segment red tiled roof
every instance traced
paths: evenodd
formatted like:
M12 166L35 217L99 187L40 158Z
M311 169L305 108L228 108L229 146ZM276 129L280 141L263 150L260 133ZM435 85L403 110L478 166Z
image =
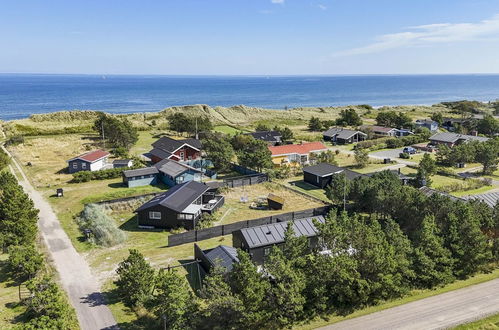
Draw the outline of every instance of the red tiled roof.
M97 150L93 151L83 154L72 159L70 160L79 159L89 162L94 162L102 158L106 157L110 155L109 152L102 150Z
M309 143L298 144L275 146L268 146L269 150L272 152L272 156L281 155L292 154L296 153L297 154L305 155L311 152L323 150L328 149L323 143L319 142L311 142Z

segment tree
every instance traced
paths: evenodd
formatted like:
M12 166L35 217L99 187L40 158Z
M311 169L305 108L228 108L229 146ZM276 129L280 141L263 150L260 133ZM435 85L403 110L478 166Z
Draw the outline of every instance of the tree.
M233 159L235 155L234 150L227 137L221 134L211 134L208 139L203 140L203 148L207 155L207 158L212 161L215 168L222 172L230 170Z
M158 274L156 280L156 284L152 301L153 310L156 317L165 320L167 329L183 329L188 328L189 320L195 312L197 305L194 297L186 281L185 277L179 275L175 270L169 271L161 270Z
M376 118L377 125L388 127L398 127L396 128L411 127L412 125L412 121L410 117L406 114L401 112L397 113L393 111L385 111L387 112L381 111L383 112L379 112Z
M214 267L206 277L203 282L203 286L199 293L200 297L204 300L204 307L201 313L199 323L195 328L200 329L235 329L244 328L244 324L245 308L238 296L234 295L229 285L225 280L224 267Z
M321 131L323 127L322 123L321 122L318 117L312 117L309 121L308 126L309 130L314 131Z
M415 283L422 288L432 288L439 285L449 283L453 280L452 269L452 260L450 251L444 247L442 238L441 238L433 216L426 216L421 224L421 228L416 237L416 246L414 250L414 268L416 277Z
M260 132L264 131L268 131L271 129L268 126L262 123L260 123L255 127L255 131Z
M306 286L306 282L303 272L293 268L293 263L285 257L283 251L274 245L271 251L268 259L265 265L265 271L273 278L273 284L269 291L269 302L272 309L272 315L271 324L276 328L290 327L291 325L302 317L303 309L305 302L305 298L303 294Z
M284 126L286 127L282 128L276 126L275 128L274 126L274 130L279 132L281 135L281 139L283 143L287 143L293 140L294 139L294 135L291 129L288 128L290 127Z
M498 163L499 151L499 140L491 140L477 144L476 151L476 161L483 165L483 173L488 174L492 173L497 167Z
M257 140L251 137L248 144L244 145L242 149L237 153L237 156L239 164L245 167L257 169L255 170L260 171L267 168L272 168L273 165L271 157L271 152L268 147L266 142L261 140Z
M332 175L331 183L326 188L326 195L334 204L339 205L343 205L344 201L348 199L352 184L350 180L349 181L344 173L340 173Z
M290 261L294 269L303 269L305 262L305 257L310 251L307 237L302 235L297 237L293 227L294 222L290 221L287 225L286 231L284 233L284 243L282 246L283 257Z
M146 261L143 256L138 250L130 249L128 257L120 263L116 271L118 275L118 279L114 282L117 286L117 291L125 305L130 307L142 305L151 297L154 281L155 271Z
M29 245L15 246L10 246L8 250L9 254L8 262L10 267L17 278L21 281L33 278L43 266L44 260L43 256L35 249L34 245L30 244Z
M229 274L229 281L232 291L239 299L243 304L245 308L243 312L243 322L247 328L255 329L264 328L271 316L269 312L269 307L267 299L267 294L270 289L270 283L258 270L256 266L251 260L248 254L244 251L238 249L238 256L239 262L234 264L232 271Z
M3 149L0 149L0 171L7 167L10 163L10 157L5 153Z
M419 164L416 177L419 185L423 185L423 179L427 186L431 186L431 176L435 175L437 171L437 168L435 160L431 158L430 154L426 153L425 153Z
M332 150L328 150L317 154L317 156L316 157L318 162L321 163L325 163L338 166L338 162L336 160L336 155Z
M168 120L170 129L180 134L184 133L195 134L199 132L209 132L214 128L209 117L203 116L188 116L183 113L175 113L168 116Z
M101 112L94 123L93 128L99 134L102 139L106 139L108 141L116 148L122 148L129 150L138 140L138 134L137 130L128 119L124 118L121 120L115 117Z
M248 134L237 134L232 137L231 141L230 141L233 148L236 152L241 151L246 148L251 144L254 137Z
M495 134L499 133L499 121L492 116L493 115L485 114L483 119L479 120L477 126L478 133L483 134L490 136L494 136Z
M340 111L340 116L336 120L336 125L343 126L358 126L362 125L362 120L361 118L354 109L350 108L345 110Z
M37 230L38 210L34 208L33 202L18 184L16 179L10 172L0 172L0 240L5 246L30 244L34 242L36 236Z
M364 168L369 162L369 156L367 151L366 150L357 148L354 152L355 161L357 162L357 166L360 168Z
M443 123L443 118L442 113L438 112L436 112L432 114L430 118L434 121L438 123L440 125L444 124Z

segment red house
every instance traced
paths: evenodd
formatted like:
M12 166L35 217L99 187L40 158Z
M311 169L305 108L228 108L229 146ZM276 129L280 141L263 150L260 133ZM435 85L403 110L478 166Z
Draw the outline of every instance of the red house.
M164 159L169 159L177 161L184 161L193 160L201 158L201 150L202 146L200 141L192 138L180 140L176 140L169 137L163 137L158 140L152 144L153 149L150 152L151 156L151 160L154 164Z

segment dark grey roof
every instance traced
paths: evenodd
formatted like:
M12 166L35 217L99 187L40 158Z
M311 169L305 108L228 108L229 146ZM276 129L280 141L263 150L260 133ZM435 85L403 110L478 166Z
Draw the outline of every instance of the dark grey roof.
M435 121L428 119L418 119L417 121L416 119L416 124L428 124L432 125L433 124L437 124L437 125L439 124Z
M173 152L182 146L182 145L187 144L197 149L201 149L202 146L200 141L192 138L179 140L173 139L169 137L163 137L158 140L151 145L156 149L160 149L167 152L171 153Z
M169 157L172 155L171 153L158 148L154 148L149 152L150 154L159 158L164 159Z
M467 200L477 200L486 203L489 207L493 208L498 203L499 199L499 192L492 192L488 193L475 195L471 195L463 197Z
M419 187L419 191L423 193L425 196L429 197L433 195L434 194L439 194L439 195L447 197L454 201L465 201L465 199L453 196L445 192L444 192L434 189L425 186L420 188Z
M471 141L475 140L477 141L484 142L490 139L483 137L461 134L446 132L442 132L444 133L438 133L430 137L430 141L436 141L450 143L454 143L460 140Z
M129 162L131 162L131 159L117 159L113 161L113 164L120 165L128 165Z
M268 142L281 142L281 133L277 131L258 131L256 132L246 133L252 136L256 139L262 140Z
M307 166L303 168L303 172L305 172L321 177L327 176L342 172L344 168L326 163L319 163L319 164L311 166Z
M157 170L174 178L183 173L190 170L197 172L201 172L189 166L170 159L164 159L154 165Z
M332 137L336 136L337 138L342 139L348 139L357 134L363 135L364 136L368 136L365 133L357 130L353 130L347 129L340 127L333 127L324 132L323 131L323 136Z
M138 208L135 212L144 210L154 206L160 205L169 209L171 209L177 212L181 212L188 206L207 191L210 188L206 185L195 181L191 181L189 182L174 186L167 191L155 197Z
M332 137L337 135L342 129L342 128L337 127L333 127L323 132L323 136L325 136Z
M272 224L248 228L244 228L240 230L249 248L278 244L284 242L284 235L289 221L284 222L280 222ZM323 216L316 216L307 218L293 220L293 229L297 237L302 236L311 237L316 236L318 231L313 222L313 218L322 223L326 222Z
M222 245L221 245L209 250L204 250L203 252L205 255L214 266L219 266L223 267L227 269L227 271L231 271L234 263L240 262L237 255L237 249L233 247Z
M123 171L123 175L128 178L133 177L135 177L145 175L158 174L158 170L154 167L145 167L147 168L142 168L131 170L129 170Z

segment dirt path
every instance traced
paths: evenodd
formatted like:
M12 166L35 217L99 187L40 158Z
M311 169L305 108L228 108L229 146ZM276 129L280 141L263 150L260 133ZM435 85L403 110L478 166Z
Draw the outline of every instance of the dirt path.
M116 322L108 307L104 304L104 300L99 287L98 281L91 273L90 267L84 258L78 254L67 235L61 226L49 203L45 200L41 194L32 187L19 164L12 158L13 164L21 175L19 179L19 183L34 202L36 208L40 210L38 223L43 240L53 260L61 282L64 289L67 293L71 303L76 311L81 329L86 330L109 329L118 329ZM2 149L8 153L8 152L2 145Z

